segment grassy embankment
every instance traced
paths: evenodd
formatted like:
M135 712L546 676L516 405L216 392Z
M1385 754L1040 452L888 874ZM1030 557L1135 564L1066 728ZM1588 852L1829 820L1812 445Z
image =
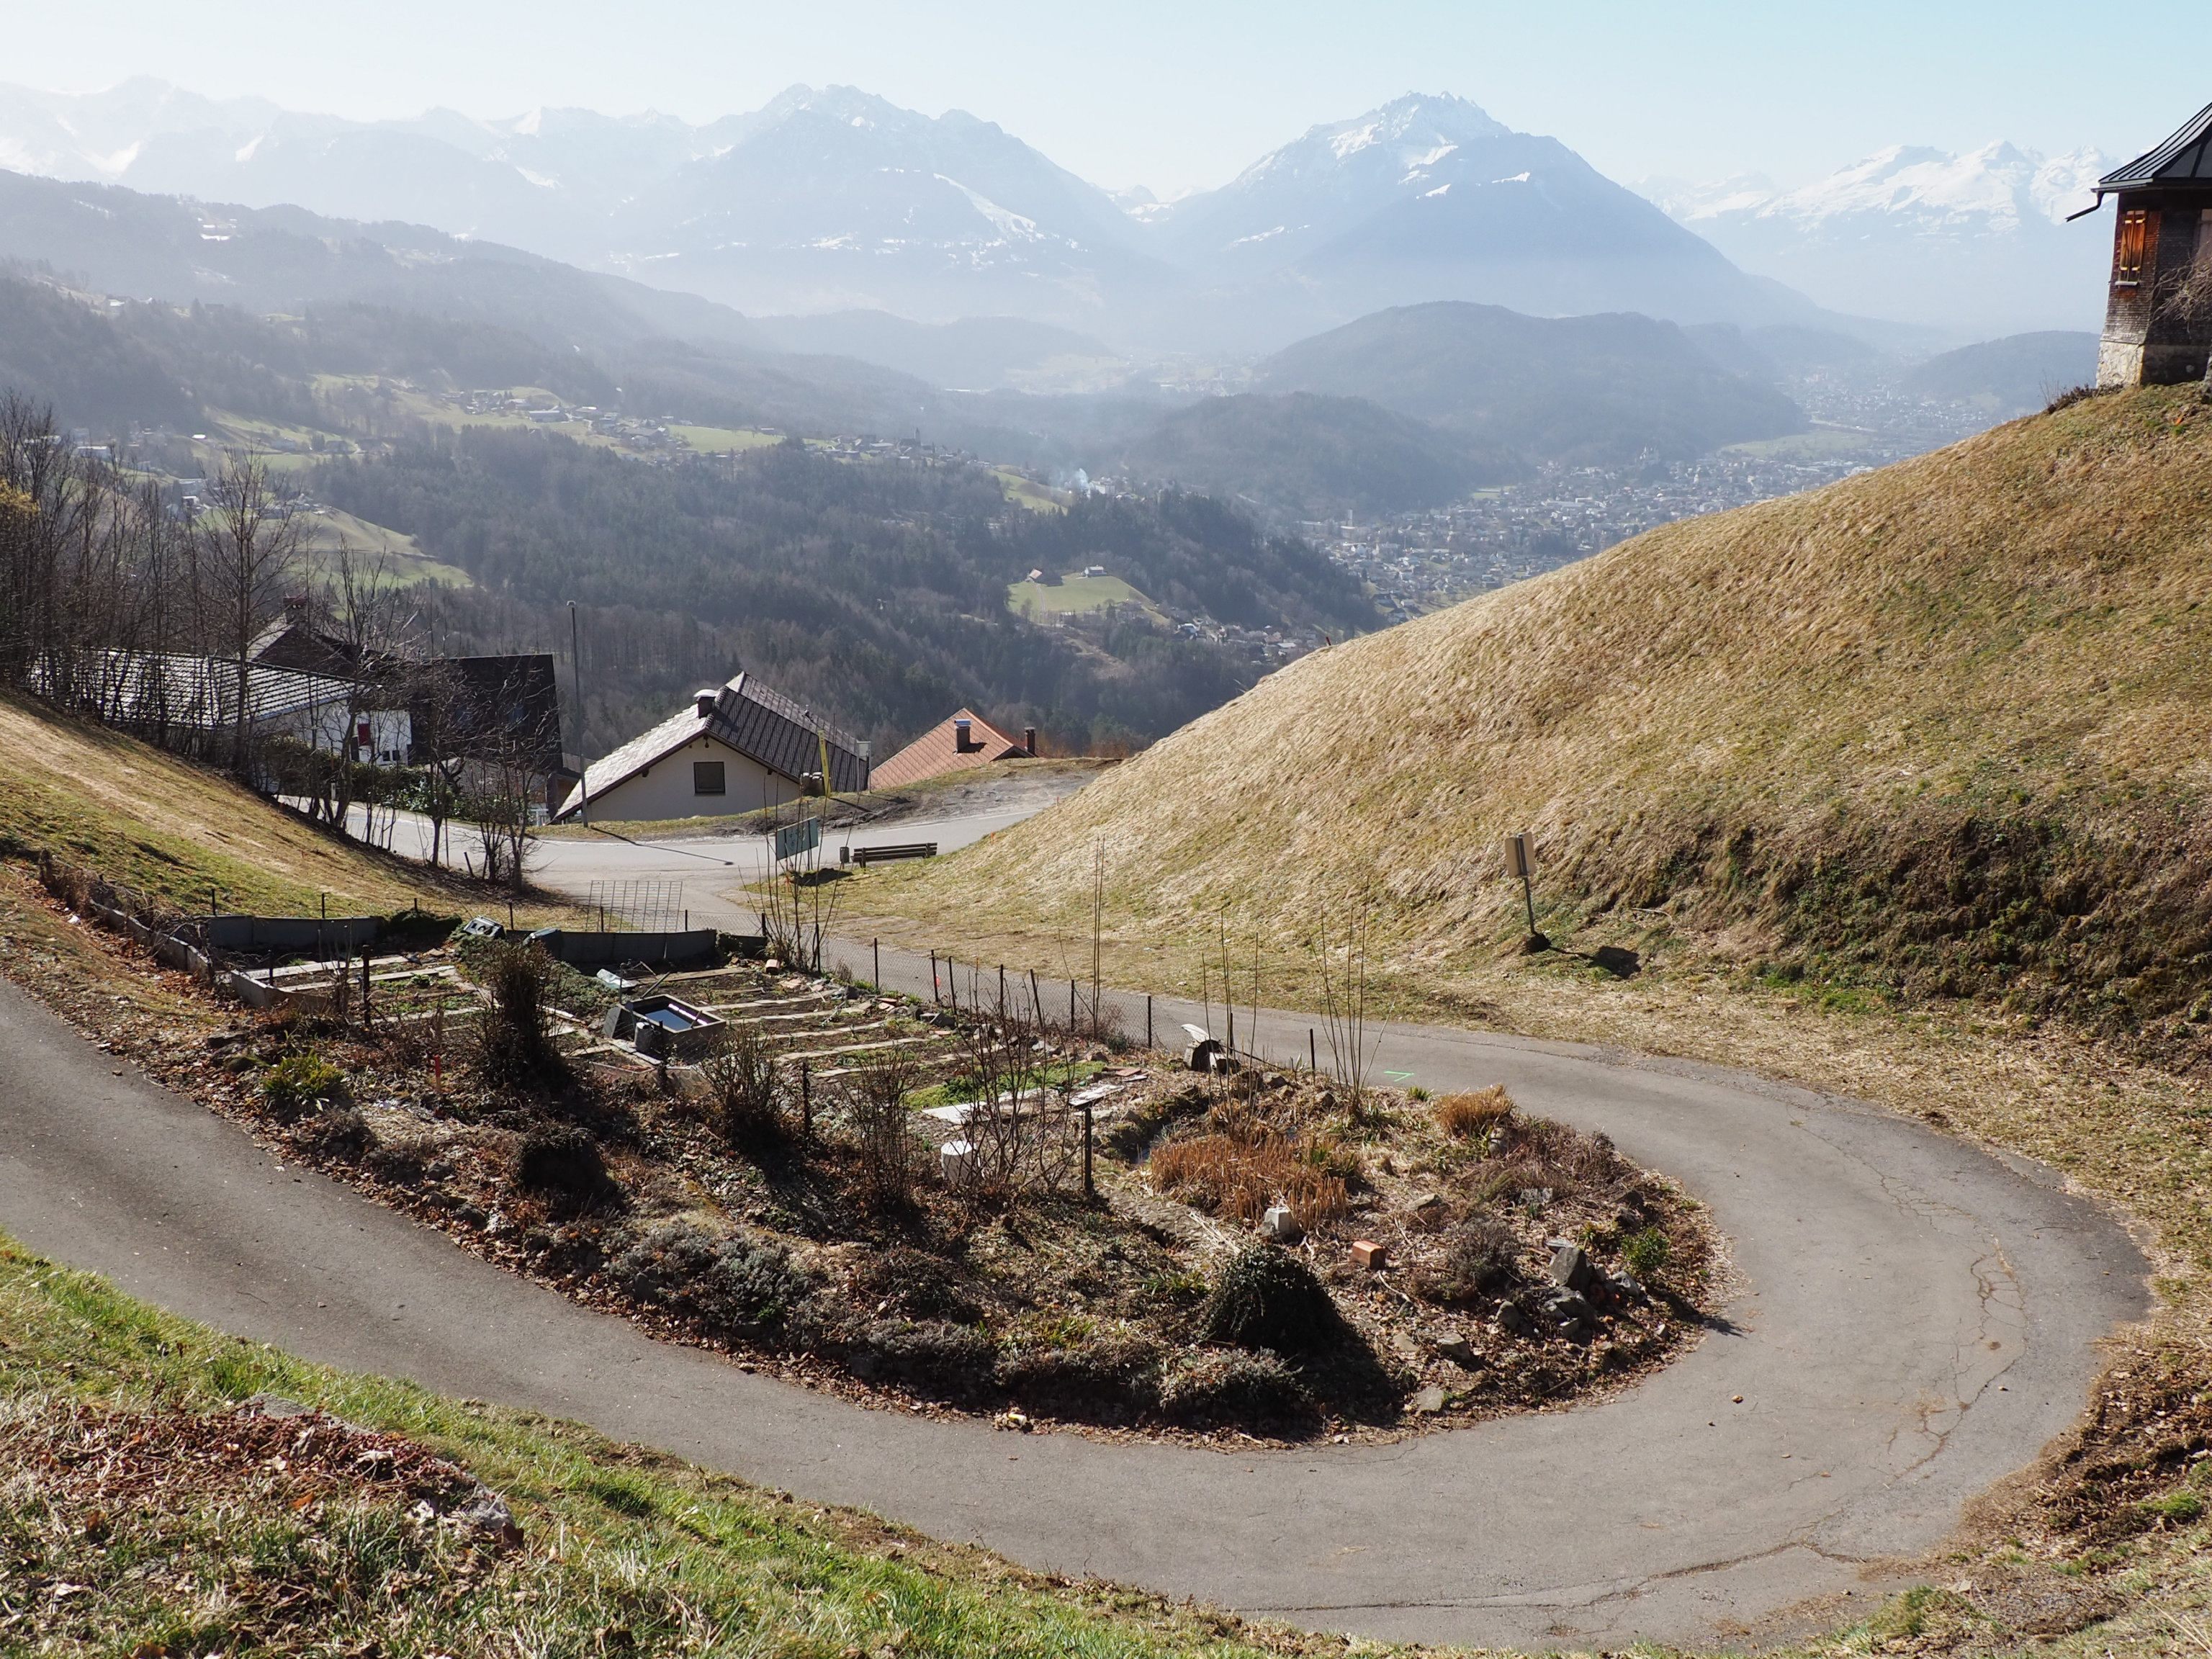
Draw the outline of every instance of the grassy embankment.
M1344 1651L1343 1643L1267 1633L1152 1597L1024 1573L980 1551L939 1544L860 1514L819 1508L528 1413L444 1400L405 1383L339 1373L157 1313L96 1279L44 1262L0 1237L0 1650L54 1654L352 1653L577 1656L652 1654L1155 1656ZM522 1543L504 1548L432 1517L415 1490L345 1450L315 1460L285 1434L257 1449L227 1413L263 1391L311 1404L350 1424L422 1444L501 1494L523 1530Z
M313 915L326 896L331 914L388 914L418 903L426 910L462 911L492 904L495 896L483 884L434 872L316 828L262 799L221 775L116 732L46 712L0 693L0 857L28 860L44 850L191 913L210 908L276 915ZM518 919L555 920L562 911L552 903L518 905Z
M1054 811L936 865L871 873L842 902L909 943L1055 970L1089 951L1093 850L1105 849L1108 974L1117 982L1197 992L1205 959L1261 960L1263 1001L1314 1006L1316 946L1364 926L1377 993L1390 1011L1732 1063L1867 1097L2052 1164L2154 1228L2161 1314L2096 1402L2089 1437L2120 1511L2173 1480L2212 1429L2212 410L2194 388L2097 398L1815 493L1662 528L1580 564L1297 663L1127 763ZM1565 949L1524 956L1522 891L1504 873L1501 839L1524 829L1534 838L1540 927ZM2079 1506L2043 1505L2053 1550L2087 1549ZM1642 972L1617 979L1591 961L1600 944L1640 951Z

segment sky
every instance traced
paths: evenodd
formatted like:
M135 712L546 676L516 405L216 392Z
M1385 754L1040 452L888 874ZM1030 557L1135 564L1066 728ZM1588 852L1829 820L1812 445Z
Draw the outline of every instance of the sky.
M1142 184L1164 194L1216 185L1313 124L1347 118L1407 90L1456 93L1516 128L1557 136L1613 178L1711 179L1752 172L1799 184L1893 143L1967 150L1999 137L2051 154L2091 147L2123 159L2148 147L2212 98L2212 8L2197 0L2146 0L2135 28L2113 30L2101 8L2060 0L1109 0L1079 7L1047 0L390 0L318 8L238 0L105 0L87 8L4 0L2 81L81 91L149 74L216 97L257 93L286 106L368 118L444 106L483 117L566 104L621 113L653 107L696 121L757 107L790 83L849 83L933 115L955 106L1000 125L1082 176L1113 189Z

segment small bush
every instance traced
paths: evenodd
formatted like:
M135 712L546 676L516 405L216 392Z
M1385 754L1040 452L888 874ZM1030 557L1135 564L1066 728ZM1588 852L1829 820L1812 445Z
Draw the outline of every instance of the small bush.
M914 1127L908 1097L920 1081L919 1067L911 1057L896 1050L855 1066L838 1085L838 1100L844 1120L853 1133L865 1196L874 1209L888 1212L908 1208L922 1167L923 1151Z
M2050 398L2044 411L2046 415L2057 413L2079 404L2106 394L2094 384L2084 383L2060 391Z
M1629 1271L1639 1278L1649 1278L1663 1268L1669 1258L1670 1251L1669 1241L1664 1232L1655 1227L1647 1227L1630 1236L1623 1246L1623 1260Z
M473 1065L480 1080L491 1088L505 1090L557 1082L566 1077L566 1066L552 1045L547 1013L555 963L539 948L524 943L500 942L482 951L477 977L491 1000L479 1024Z
M981 1310L954 1277L945 1261L911 1249L894 1245L866 1261L854 1275L853 1288L859 1297L874 1298L883 1314L896 1314L909 1319L939 1319L971 1325L981 1316Z
M1140 1333L1122 1328L1087 1333L1068 1343L1021 1346L1002 1356L997 1364L997 1380L1001 1387L1022 1397L1146 1409L1158 1401L1161 1351L1158 1344Z
M1411 1085L1406 1091L1407 1099L1412 1102L1419 1103L1427 1101L1431 1097L1430 1091L1420 1085Z
M1247 1139L1218 1133L1172 1142L1152 1150L1148 1166L1153 1183L1161 1190L1213 1215L1255 1224L1275 1203L1288 1203L1303 1227L1312 1228L1342 1217L1349 1209L1349 1190L1345 1178L1314 1164L1314 1148L1270 1131Z
M994 1385L999 1354L990 1339L977 1328L940 1320L906 1321L885 1319L872 1322L863 1329L848 1359L858 1375L903 1382L930 1393L958 1397L983 1391Z
M704 1061L702 1070L717 1129L733 1146L757 1146L783 1139L787 1129L781 1107L784 1081L773 1049L757 1026L737 1026L719 1050Z
M1478 1091L1451 1094L1438 1098L1431 1108L1436 1122L1445 1133L1455 1139L1464 1139L1491 1131L1505 1121L1514 1112L1514 1104L1502 1085L1494 1085Z
M787 1329L811 1297L812 1285L781 1247L736 1235L719 1237L692 1223L678 1219L659 1224L616 1256L608 1268L614 1283L638 1301L693 1316L710 1334L745 1338Z
M1145 1281L1144 1292L1150 1300L1172 1307L1193 1306L1204 1301L1210 1290L1202 1276L1192 1272L1177 1270L1154 1274Z
M1601 1134L1586 1134L1552 1120L1528 1117L1516 1113L1498 1119L1487 1153L1497 1169L1485 1186L1492 1194L1528 1188L1547 1188L1560 1197L1589 1188L1601 1188L1633 1173L1623 1164L1608 1138Z
M333 1103L304 1121L295 1131L293 1139L302 1146L325 1155L351 1160L360 1158L376 1144L377 1138L364 1115L354 1105Z
M1245 1249L1225 1269L1201 1311L1200 1328L1206 1340L1249 1348L1265 1348L1281 1353L1306 1353L1331 1346L1344 1334L1344 1321L1327 1291L1305 1263L1284 1250L1263 1245Z
M313 1052L302 1051L285 1056L271 1066L262 1080L263 1099L275 1115L285 1121L295 1121L314 1105L344 1100L346 1076L336 1066Z
M1517 1243L1510 1230L1494 1217L1477 1213L1451 1230L1443 1241L1442 1267L1434 1288L1441 1300L1465 1301L1509 1285L1515 1277Z
M569 1126L535 1128L523 1139L514 1174L516 1185L522 1190L578 1207L605 1200L617 1191L595 1142L583 1131Z
M1194 1356L1171 1370L1162 1381L1159 1407L1170 1419L1191 1427L1272 1424L1304 1426L1319 1417L1316 1401L1297 1376L1276 1356L1267 1353L1212 1353Z

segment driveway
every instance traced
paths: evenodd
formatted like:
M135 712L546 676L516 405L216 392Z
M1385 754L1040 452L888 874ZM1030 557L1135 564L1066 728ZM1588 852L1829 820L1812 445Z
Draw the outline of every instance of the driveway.
M331 1364L407 1376L438 1390L539 1409L820 1501L861 1505L945 1538L975 1540L1036 1568L1102 1576L1310 1626L1397 1638L1528 1647L1710 1642L1809 1596L1866 1591L1863 1565L1940 1542L1972 1496L2023 1464L2074 1420L2098 1367L2098 1340L2146 1309L2145 1265L2117 1221L2046 1176L1869 1107L1710 1068L1441 1028L1386 1029L1378 1064L1438 1090L1503 1082L1525 1107L1611 1134L1627 1155L1676 1177L1710 1205L1741 1279L1721 1324L1677 1364L1616 1400L1387 1444L1224 1451L1008 1432L853 1406L672 1346L483 1263L425 1227L258 1149L240 1129L114 1064L15 988L0 981L0 1224L33 1247L178 1312ZM1289 1015L1263 1021L1262 1041L1302 1054L1305 1022ZM884 977L927 988L928 963L885 953Z

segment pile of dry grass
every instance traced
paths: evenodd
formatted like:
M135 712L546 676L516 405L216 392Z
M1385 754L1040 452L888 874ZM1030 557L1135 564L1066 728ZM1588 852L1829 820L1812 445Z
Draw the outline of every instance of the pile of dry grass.
M1515 1106L1502 1085L1493 1085L1480 1091L1442 1096L1434 1101L1431 1109L1438 1127L1447 1134L1461 1139L1492 1130L1513 1113Z
M1277 1133L1263 1131L1250 1135L1209 1134L1167 1144L1152 1152L1149 1165L1152 1180L1158 1188L1214 1216L1255 1224L1273 1204L1288 1204L1302 1226L1314 1227L1340 1218L1348 1212L1350 1198L1346 1182L1310 1162L1310 1149L1303 1142Z

